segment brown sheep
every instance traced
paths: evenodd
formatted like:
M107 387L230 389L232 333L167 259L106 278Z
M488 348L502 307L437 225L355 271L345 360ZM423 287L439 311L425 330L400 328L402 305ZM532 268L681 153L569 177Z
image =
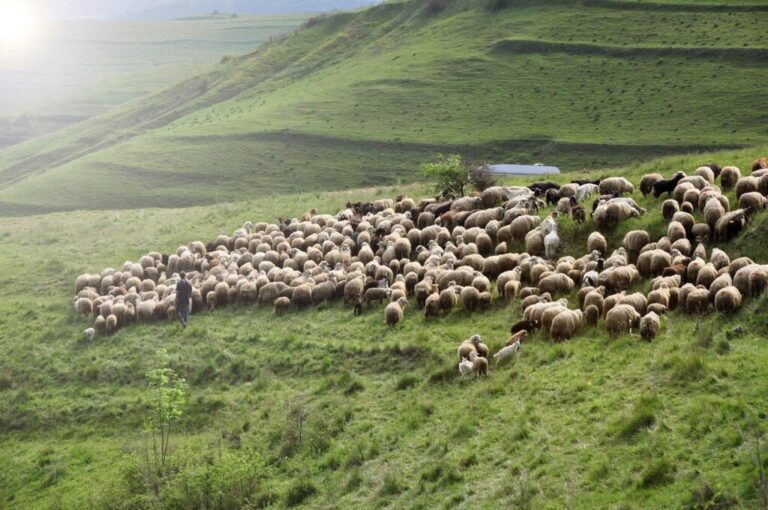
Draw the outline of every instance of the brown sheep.
M759 181L757 177L751 176L746 176L739 179L736 184L735 189L736 198L740 198L744 194L750 192L758 192L758 187Z
M600 311L596 305L591 305L587 306L584 312L585 319L588 325L593 327L597 326L599 320L601 315L602 315Z
M449 314L453 308L457 305L458 301L458 296L461 291L461 287L454 285L440 292L439 299L441 313L445 315Z
M633 328L635 328L639 325L640 315L632 306L624 304L619 304L611 309L606 316L606 328L611 338L627 333L631 333Z
M669 221L675 213L680 211L679 204L676 200L672 199L666 199L662 204L662 215L664 219Z
M441 309L440 302L440 294L436 292L431 294L427 297L425 301L424 311L425 321L433 317L439 317Z
M463 358L469 359L470 353L477 352L476 345L480 343L479 336L475 335L468 340L462 342L458 348L457 351L459 362Z
M650 312L640 319L640 332L641 338L647 341L650 341L658 335L660 328L660 320L658 315L654 312Z
M480 292L476 288L472 286L463 287L460 293L460 299L462 304L466 311L472 313L477 309Z
M768 168L768 158L764 157L761 157L754 160L751 167L751 171L754 172L761 169L765 169Z
M733 285L722 289L717 292L714 302L715 310L720 313L729 314L736 312L741 305L742 295Z
M565 274L559 273L555 273L541 279L538 284L541 291L550 293L551 295L564 294L570 293L575 285L572 279L571 279Z
M475 352L470 354L470 360L473 365L473 370L477 377L487 376L488 364L487 358L482 357L478 355L479 354Z
M518 331L510 336L505 343L505 346L509 346L519 341L521 342L527 338L529 334L528 330L523 329L523 330Z
M652 303L654 304L649 304L647 310L648 312L652 312L659 316L666 314L669 309L669 308L659 303Z
M624 236L623 243L624 247L626 248L631 260L634 260L640 252L643 247L651 241L650 236L645 230L634 230L629 232Z

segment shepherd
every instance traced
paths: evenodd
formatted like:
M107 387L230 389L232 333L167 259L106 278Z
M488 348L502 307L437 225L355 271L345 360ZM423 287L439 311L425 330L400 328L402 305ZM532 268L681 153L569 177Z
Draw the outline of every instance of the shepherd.
M191 283L187 280L185 271L181 271L179 274L180 279L176 285L176 309L182 328L186 328L189 319L191 299L192 287Z

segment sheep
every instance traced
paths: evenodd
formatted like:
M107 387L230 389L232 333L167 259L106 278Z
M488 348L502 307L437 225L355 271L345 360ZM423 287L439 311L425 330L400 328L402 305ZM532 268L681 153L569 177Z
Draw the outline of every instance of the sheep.
M717 277L709 286L709 299L714 303L715 298L717 293L722 289L733 285L733 280L729 273L725 272Z
M436 292L427 296L425 302L424 311L425 321L432 317L438 317L441 311L440 298L440 294Z
M748 216L747 210L742 209L738 209L727 213L718 220L713 230L715 240L719 241L728 242L738 235L747 222Z
M702 286L698 286L688 293L685 302L686 311L690 314L695 315L705 315L710 305L708 290Z
M679 171L674 174L672 178L668 179L661 179L657 181L652 184L653 194L653 198L659 198L663 193L667 193L669 196L677 186L680 180L686 177L684 172Z
M599 193L602 195L611 195L616 194L621 195L625 193L630 193L634 192L634 186L626 179L622 177L609 177L601 181L599 187Z
M611 338L627 333L631 333L633 328L638 327L641 316L633 307L627 304L619 304L612 308L606 315L606 328Z
M473 335L469 340L463 341L460 345L457 350L459 361L463 358L469 358L470 352L477 352L477 346L481 341L479 335Z
M759 184L759 178L752 176L746 176L739 179L736 184L735 189L736 198L740 198L744 194L750 192L757 192Z
M719 219L727 213L719 200L715 197L711 196L706 202L703 210L704 220L710 229L714 229Z
M462 378L467 375L471 374L474 370L474 365L472 361L470 361L466 358L461 358L458 365L459 372Z
M463 306L468 312L472 313L477 309L480 292L473 286L467 286L461 289L460 295L460 299Z
M651 311L641 318L639 327L640 331L640 335L643 340L650 341L658 335L660 328L660 319L658 315Z
M722 169L720 176L721 185L724 190L728 190L734 187L741 178L741 173L738 167L732 166L727 166Z
M441 312L445 315L449 314L453 308L457 305L458 301L458 296L461 291L461 287L457 285L452 285L448 288L447 288L440 292L439 297L439 303Z
M560 239L557 233L557 226L555 222L552 226L552 230L544 237L544 241L545 257L550 260L553 259L560 246Z
M498 367L499 363L511 357L515 354L518 354L522 346L522 339L525 337L523 336L510 343L508 341L507 345L498 351L493 355L496 360L494 365Z
M603 313L605 301L604 302L605 288L603 287L599 287L586 294L582 307L585 312L586 308L590 306L595 306L598 310L601 315Z
M739 208L744 209L749 208L754 211L759 211L765 209L768 202L768 199L759 192L755 191L753 192L747 192L743 194L739 197Z
M93 314L93 301L88 298L79 298L74 302L75 311L80 315L84 317L89 316Z
M676 200L672 199L666 199L662 204L662 215L664 219L669 221L673 216L677 212L680 210L679 204Z
M110 336L114 334L117 330L118 326L118 320L116 316L111 313L106 319L106 325L105 330L107 335Z
M473 370L477 377L487 376L488 362L487 358L481 357L475 351L470 354L470 360L473 365Z
M706 166L700 166L694 171L694 175L698 176L703 178L710 184L714 183L715 179L715 173L710 167Z
M575 287L573 280L563 273L553 273L541 279L538 284L541 291L550 293L551 295L560 294L567 294Z
M663 179L663 175L656 173L647 174L642 177L639 187L641 192L644 197L653 191L653 185L654 183Z
M584 311L584 316L587 324L593 327L595 327L598 323L601 313L597 306L593 304L589 304L591 305L587 305Z
M587 240L587 251L591 253L591 252L596 251L603 255L607 252L607 242L604 236L599 232L594 231L590 234Z
M281 316L285 314L288 310L291 304L291 300L287 297L283 296L284 297L279 297L275 299L273 304L274 308L274 312L276 316Z
M521 320L516 323L512 326L510 331L513 336L523 331L524 331L528 334L532 334L539 326L539 320Z
M405 306L407 305L407 300L404 298L400 298L398 301L390 303L386 306L384 313L385 321L389 327L393 327L402 320L404 313Z
M83 331L83 332L85 339L89 342L93 342L94 338L95 338L96 332L95 328L88 328Z
M715 310L720 313L727 314L732 314L741 306L742 295L736 287L728 286L718 291L715 297L714 302Z
M647 311L652 312L658 315L659 316L666 314L669 309L669 308L659 303L653 303L648 305Z
M598 185L593 183L584 183L579 186L578 190L576 195L579 201L582 201L589 198L594 194L599 192Z
M686 231L684 227L680 222L676 221L672 221L668 226L668 231L667 236L672 243L680 239L684 239L687 235Z
M754 160L751 167L751 170L753 173L761 169L765 169L768 168L768 158L764 157L761 157Z
M369 306L373 302L382 303L390 298L392 294L392 289L384 287L374 287L366 290L364 294L364 303Z
M105 335L107 332L107 326L106 317L100 315L95 318L94 323L94 327L100 335Z
M580 328L583 316L581 310L565 310L557 315L552 322L549 332L550 332L550 337L555 341L561 341L573 337L578 330Z
M634 230L627 233L624 237L623 244L632 259L636 258L640 251L646 244L650 243L650 235L645 230Z

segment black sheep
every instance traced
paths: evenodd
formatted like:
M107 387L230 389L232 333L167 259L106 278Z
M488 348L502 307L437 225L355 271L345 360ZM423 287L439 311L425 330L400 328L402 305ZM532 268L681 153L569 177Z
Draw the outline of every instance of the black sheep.
M540 327L539 320L521 320L513 325L511 328L511 334L515 335L514 334L520 331L526 330L530 335L534 331Z
M654 198L658 198L663 193L671 194L677 185L679 181L685 177L685 172L678 172L670 179L663 179L658 181L653 184L653 194Z

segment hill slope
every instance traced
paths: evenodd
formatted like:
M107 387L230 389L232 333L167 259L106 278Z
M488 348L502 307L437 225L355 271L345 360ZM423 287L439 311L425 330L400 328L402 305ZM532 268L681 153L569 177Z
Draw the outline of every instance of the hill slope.
M69 209L189 205L242 198L267 193L361 186L412 178L417 162L442 151L461 151L483 159L553 163L567 170L637 161L655 155L752 144L767 138L764 105L768 103L768 87L765 83L768 49L757 20L768 16L766 5L752 2L733 4L678 2L654 3L600 1L512 2L505 9L489 10L486 2L463 0L388 3L357 13L345 13L318 20L297 35L259 47L253 54L224 62L212 72L42 141L0 152L0 211L7 213Z
M428 323L412 308L396 329L388 330L376 305L357 318L339 304L275 318L271 310L237 305L194 316L187 331L162 323L130 327L90 345L80 339L88 323L73 316L71 294L75 276L133 260L150 250L172 251L180 244L234 230L245 221L297 215L311 206L331 213L350 200L384 197L406 192L418 197L428 190L416 187L268 197L240 203L183 209L72 213L0 220L0 281L0 456L0 503L13 508L82 508L85 501L95 508L152 508L141 471L146 448L141 429L147 400L144 373L152 367L156 348L168 348L174 369L188 380L190 401L182 421L172 434L174 481L163 493L162 506L173 508L287 507L400 508L682 508L690 499L702 506L717 496L722 507L758 508L761 499L755 483L753 430L765 440L768 348L765 315L768 297L749 302L733 318L712 314L697 322L679 311L666 315L661 335L650 344L634 336L609 341L601 327L558 346L537 337L526 345L520 358L480 381L460 381L454 365L457 341L479 332L494 349L502 345L510 324L521 318L520 303L495 303L489 312L468 316L462 310ZM768 213L760 213L735 243L723 247L733 256L748 255L764 263ZM612 249L627 229L646 228L655 234L665 230L657 200L641 200L649 214L626 222L609 238ZM636 183L644 172L695 168L701 159L674 157L620 170ZM745 166L768 145L744 151L703 155L708 160ZM590 225L579 231L563 218L561 228L569 233L564 251L580 257ZM745 334L732 338L726 333L742 325ZM299 435L296 417L304 417Z

